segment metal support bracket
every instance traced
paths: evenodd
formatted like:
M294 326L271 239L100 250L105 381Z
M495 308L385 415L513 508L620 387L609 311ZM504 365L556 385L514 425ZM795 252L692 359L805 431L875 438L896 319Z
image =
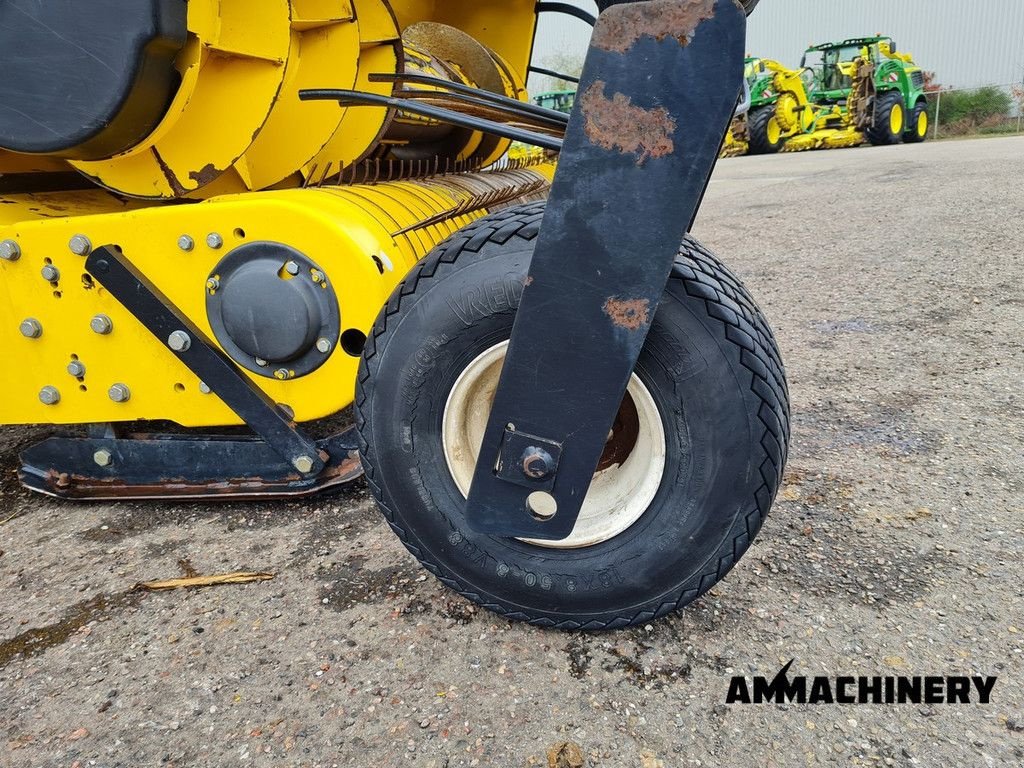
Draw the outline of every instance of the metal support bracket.
M220 398L291 467L304 476L313 477L323 471L328 457L313 440L302 432L262 390L249 380L227 355L223 352L115 247L106 245L93 251L86 260L86 270L162 343L172 350L185 365Z
M695 218L742 88L747 6L736 0L655 0L620 2L605 1L596 25L553 186L469 496L465 518L474 530L501 536L559 540L571 534L631 376L652 323L682 239ZM558 465L547 479L557 512L543 514L530 502L531 486L511 475L517 463L505 460L509 426L545 445L559 445Z

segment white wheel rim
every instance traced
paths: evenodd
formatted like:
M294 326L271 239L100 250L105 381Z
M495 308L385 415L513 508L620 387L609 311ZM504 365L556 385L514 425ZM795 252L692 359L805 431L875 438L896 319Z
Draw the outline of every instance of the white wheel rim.
M559 541L522 540L532 544L548 548L565 549L588 547L607 541L621 534L637 522L651 504L661 484L666 464L666 443L665 432L657 405L644 383L634 373L627 390L636 408L639 426L635 444L625 460L596 473L573 531L569 538ZM469 364L454 385L445 407L442 432L444 454L450 473L463 496L468 497L476 462L498 384L508 342L503 342L486 351Z

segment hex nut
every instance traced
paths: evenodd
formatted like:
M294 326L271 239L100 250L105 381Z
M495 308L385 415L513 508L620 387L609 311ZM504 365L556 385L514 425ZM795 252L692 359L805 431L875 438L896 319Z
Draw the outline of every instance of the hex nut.
M88 237L78 234L73 236L69 242L69 248L72 253L81 256L87 256L92 250L92 244Z
M256 357L254 360L255 364L260 367L267 367L268 362L262 358Z
M185 252L189 252L193 250L195 246L195 241L190 235L181 235L177 242L179 249Z
M303 474L308 474L312 472L315 462L310 456L300 456L293 461L293 465L297 471Z
M60 402L61 397L58 389L52 386L45 386L40 390L39 397L40 401L45 405L50 406L55 405Z
M60 278L60 272L58 268L50 264L43 266L41 274L44 279L49 282L57 282Z
M317 342L317 349L320 353L324 354L328 354L333 350L333 345L329 339L325 338L320 338Z
M171 350L179 353L188 351L192 343L191 337L185 331L179 330L170 334L167 343Z
M211 233L207 236L206 240L208 247L215 250L219 249L224 245L223 237L217 233Z
M8 239L0 242L0 259L12 262L17 261L21 256L21 250L19 245L16 241Z
M20 332L24 337L32 339L39 339L43 334L43 329L39 321L33 318L26 318L20 325Z
M125 385L118 383L111 386L108 391L108 395L113 402L118 403L123 403L129 401L131 397L130 389Z
M215 277L210 277L206 283L206 287L208 291L212 292L216 292L220 287L220 281Z
M300 271L300 267L298 263L294 261L288 261L284 266L285 271L290 275L294 276L298 275Z
M111 319L102 313L93 317L90 322L90 328L96 333L102 335L107 335L111 333L113 329L113 324Z
M108 449L100 449L95 452L93 457L96 464L101 467L109 467L113 462L113 455Z
M81 378L85 376L86 372L86 367L81 361L73 360L67 365L67 372L72 376L76 378Z
M283 381L287 380L291 378L291 372L287 369L281 368L283 369L278 369L275 373L275 378L279 380Z

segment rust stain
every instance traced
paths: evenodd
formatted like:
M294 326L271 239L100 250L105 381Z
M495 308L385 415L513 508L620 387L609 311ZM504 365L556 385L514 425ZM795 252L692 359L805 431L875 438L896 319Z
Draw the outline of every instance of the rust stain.
M619 53L626 53L643 37L652 37L660 42L671 37L675 39L683 46L688 45L700 24L714 17L715 0L689 0L685 3L678 0L649 0L645 2L635 2L614 6L602 15L593 34L592 45L603 50Z
M187 195L189 190L184 188L173 171L162 157L156 147L152 147L152 152L160 169L172 191L176 196L181 197Z
M648 324L650 312L650 301L646 299L638 299L628 300L611 297L604 303L604 310L616 326L631 331L639 330Z
M527 276L525 280L524 281L524 286L527 287L531 286L533 284L534 280L533 276Z
M188 176L197 183L198 187L204 186L216 180L223 172L212 164L208 164L198 171L191 171Z
M638 155L637 165L641 165L649 159L671 155L675 148L673 138L677 123L667 110L661 107L649 110L634 105L628 96L617 93L610 99L605 95L606 82L597 80L581 97L581 109L585 119L585 130L590 140L596 145L609 150L619 150L623 153L633 153Z

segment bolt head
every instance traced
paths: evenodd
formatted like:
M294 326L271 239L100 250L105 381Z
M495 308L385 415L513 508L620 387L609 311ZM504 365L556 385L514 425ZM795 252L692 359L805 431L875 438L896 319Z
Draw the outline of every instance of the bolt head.
M329 339L325 338L320 338L317 342L317 349L320 353L324 354L328 354L333 350L333 345Z
M57 282L60 278L60 272L58 268L52 265L46 265L41 269L41 274L44 279L49 282Z
M293 461L293 465L297 471L303 474L307 474L311 473L315 464L314 459L308 456L300 456Z
M90 328L96 333L102 335L107 335L111 333L113 329L113 324L111 319L105 315L101 314L93 317L90 322Z
M25 338L36 339L41 337L43 333L42 325L36 320L32 318L27 318L20 325L20 331Z
M92 250L92 244L88 237L80 234L73 236L69 242L69 248L72 253L81 256L87 256Z
M223 237L217 233L211 233L207 236L206 240L208 247L215 250L219 249L224 245Z
M275 378L279 380L283 381L287 380L291 378L291 372L287 369L281 368L283 369L278 369L275 373Z
M131 397L130 389L126 385L118 383L111 386L108 391L108 395L111 400L116 403L123 403L129 401Z
M313 270L311 273L311 278L313 282L318 284L326 282L326 277L321 271L317 270Z
M267 361L261 358L256 357L254 360L255 364L259 367L267 367L268 363Z
M39 398L42 403L48 406L56 405L61 400L60 392L54 386L47 386L40 389Z
M109 467L113 462L113 455L108 449L99 449L94 454L94 462L101 467Z
M74 360L69 363L67 367L67 372L72 376L76 378L84 377L86 372L86 366L80 361Z
M167 344L173 351L181 353L189 350L192 343L191 337L184 331L179 330L171 333L168 339Z
M206 285L207 290L211 292L216 292L220 287L220 281L217 277L212 277L207 280Z
M189 252L193 250L195 246L195 241L190 235L183 235L179 237L177 242L179 249L185 252Z
M204 382L199 382L199 389L202 394L210 395L212 392L211 388Z
M0 242L0 259L13 262L18 260L21 256L21 250L19 245L16 241L8 239Z
M554 460L549 452L540 447L530 446L524 452L521 459L522 472L525 476L533 480L543 480L549 477L555 468Z
M293 276L297 276L300 271L300 267L298 263L294 261L288 261L284 266L286 272Z

